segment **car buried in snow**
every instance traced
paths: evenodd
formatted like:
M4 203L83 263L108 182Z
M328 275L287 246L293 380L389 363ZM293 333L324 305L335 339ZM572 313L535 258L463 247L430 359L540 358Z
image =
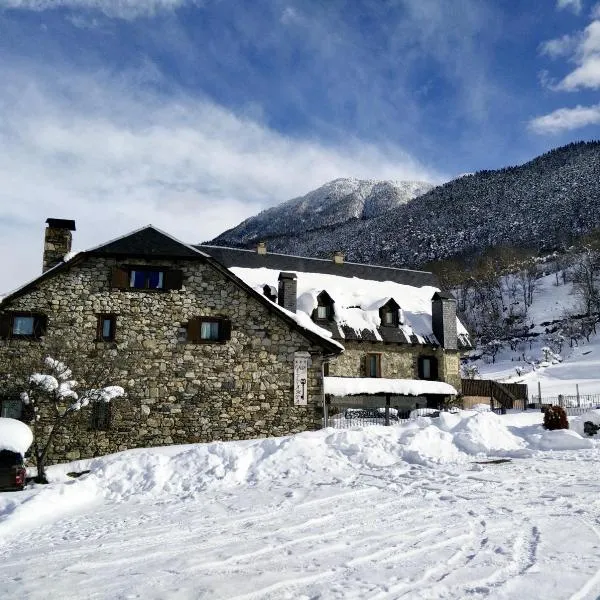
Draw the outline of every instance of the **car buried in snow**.
M19 491L24 489L26 481L26 470L24 466L24 458L20 453L9 450L0 450L0 491Z

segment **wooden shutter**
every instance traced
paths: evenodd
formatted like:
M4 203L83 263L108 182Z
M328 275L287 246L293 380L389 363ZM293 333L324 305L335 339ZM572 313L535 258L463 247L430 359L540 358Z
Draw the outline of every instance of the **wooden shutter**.
M8 314L2 314L0 317L0 338L9 338L11 333L12 321L12 315Z
M181 289L182 285L183 278L183 274L182 270L167 270L164 274L164 289L168 290Z
M423 379L424 370L423 367L423 357L419 357L418 360L418 375L419 379Z
M122 289L127 289L129 286L129 274L128 270L120 267L112 267L111 285L113 288Z
M361 358L360 371L360 376L362 377L366 377L368 373L368 355L366 355Z
M33 333L34 337L38 338L43 336L46 334L48 318L46 315L35 315L34 320L34 329Z
M199 342L201 339L201 319L195 318L189 321L187 325L187 340L191 342Z
M223 319L219 321L219 341L227 341L231 339L231 321L228 319Z

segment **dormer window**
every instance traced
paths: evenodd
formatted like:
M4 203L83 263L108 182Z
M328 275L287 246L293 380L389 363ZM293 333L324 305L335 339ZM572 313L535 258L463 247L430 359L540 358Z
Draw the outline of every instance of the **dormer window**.
M330 321L333 319L334 311L333 307L334 303L332 299L326 291L322 291L317 298L317 306L313 313L313 319L320 321Z
M381 321L381 326L386 327L398 327L400 323L400 312L401 310L398 304L391 298L386 304L381 307L379 312Z

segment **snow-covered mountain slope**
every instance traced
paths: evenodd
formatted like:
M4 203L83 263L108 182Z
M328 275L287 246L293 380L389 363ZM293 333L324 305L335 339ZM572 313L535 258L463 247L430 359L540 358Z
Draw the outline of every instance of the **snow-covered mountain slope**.
M236 227L225 232L215 239L214 243L221 245L239 245L275 236L303 234L309 231L342 224L352 220L368 220L382 215L431 190L434 186L426 182L362 180L351 178L340 178L327 183L303 196L289 200L246 220Z
M597 227L600 222L600 142L573 143L547 153L523 165L459 177L381 215L368 220L348 219L357 212L349 207L340 219L316 212L317 206L313 206L305 213L287 213L287 217L281 220L277 217L279 206L267 211L217 238L215 242L221 245L252 245L259 239L268 239L270 249L277 252L306 256L329 257L337 250L345 251L348 260L392 266L418 267L428 262L459 255L474 255L494 246L509 246L539 249L553 249L570 244L572 240ZM318 227L304 227L304 217ZM290 218L300 220L300 226L290 225ZM348 204L354 206L350 193Z
M580 320L567 317L581 313L581 303L574 291L572 281L563 282L562 273L545 275L537 280L532 305L528 307L525 322L528 328L526 334L519 339L502 339L502 347L494 359L483 353L481 346L471 353L478 358L470 364L475 364L481 377L500 381L528 384L530 397L537 396L539 383L543 397L555 398L559 395L576 396L578 387L580 395L598 395L597 399L589 399L589 404L600 404L600 325L596 325L596 332L582 330ZM520 301L516 301L515 310L519 310Z
M543 431L540 411L507 415L465 413L417 420L406 425L347 430L325 430L280 438L135 450L48 469L52 483L16 493L0 493L0 596L3 600L144 598L149 600L207 598L246 600L402 598L564 598L595 599L600 585L597 520L600 484L594 476L600 465L600 444L571 430ZM513 457L507 464L489 464L489 457ZM91 470L75 480L65 476L67 471Z

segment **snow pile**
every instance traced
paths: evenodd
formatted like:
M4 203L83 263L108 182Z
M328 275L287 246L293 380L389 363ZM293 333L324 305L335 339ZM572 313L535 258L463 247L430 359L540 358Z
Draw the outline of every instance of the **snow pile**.
M530 456L537 451L592 448L598 443L573 431L546 432L541 425L541 413L503 417L490 412L461 411L457 413L441 413L439 417L420 417L408 423L390 427L376 426L343 430L327 429L284 437L232 442L223 442L133 450L63 466L50 467L50 477L59 479L68 470L90 469L91 473L77 480L97 487L99 494L118 502L145 495L193 498L206 490L226 489L241 485L254 486L265 481L300 481L317 484L337 479L352 480L363 468L385 468L406 463L430 466L471 462L474 458Z
M336 396L343 396L367 394L377 394L388 393L398 395L418 396L430 394L449 395L457 395L456 389L449 384L442 382L421 380L401 379L333 377L324 377L324 393Z
M0 418L0 450L8 450L24 455L31 445L33 441L33 435L31 430L25 423L11 418Z

